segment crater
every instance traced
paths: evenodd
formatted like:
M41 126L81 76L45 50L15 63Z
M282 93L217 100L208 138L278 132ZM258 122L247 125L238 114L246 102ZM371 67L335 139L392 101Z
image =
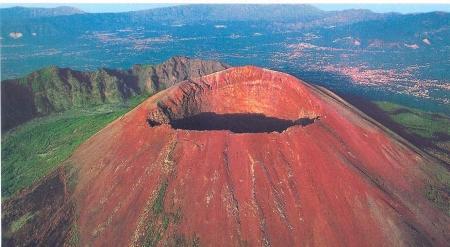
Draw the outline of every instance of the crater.
M271 73L264 70L247 67L233 68L233 73L226 71L221 72L220 76L212 75L183 82L174 87L167 90L148 110L147 122L150 127L154 127L164 124L170 125L174 129L192 130L201 131L226 130L236 133L260 133L281 132L293 126L305 126L316 123L320 116L320 106L308 87L304 86L297 80L290 76L278 73Z
M184 118L174 120L168 123L175 129L193 130L200 131L223 130L228 130L234 133L263 133L278 132L280 133L292 126L305 126L313 123L320 118L319 117L311 118L301 118L294 121L292 120L280 119L273 117L268 117L263 114L249 113L221 114L217 114L213 112L205 112ZM160 123L148 120L149 125L153 127L161 124Z

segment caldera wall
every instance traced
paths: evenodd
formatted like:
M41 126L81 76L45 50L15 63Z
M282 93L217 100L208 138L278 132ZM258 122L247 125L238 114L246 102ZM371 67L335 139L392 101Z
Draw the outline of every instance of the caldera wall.
M303 118L314 118L319 116L321 109L316 97L311 93L309 88L296 82L285 76L264 70L257 70L253 67L243 67L238 69L240 73L217 74L211 75L207 80L201 79L188 81L190 83L183 83L173 89L169 89L172 93L169 93L154 106L149 109L149 121L157 123L168 123L173 120L189 117L201 113L230 114L261 114L267 117L294 121ZM245 76L246 80L242 82L242 76Z

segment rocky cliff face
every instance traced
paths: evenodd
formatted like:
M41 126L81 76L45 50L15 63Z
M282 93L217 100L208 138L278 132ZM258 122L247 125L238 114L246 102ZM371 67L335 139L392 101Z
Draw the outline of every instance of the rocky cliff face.
M28 225L8 238L9 243L60 243L73 241L78 245L149 245L292 246L304 245L319 246L379 246L445 246L450 239L449 233L450 217L426 198L427 188L434 188L445 199L449 188L442 184L441 177L449 176L448 170L329 91L309 85L289 75L254 67L237 67L180 83L153 96L129 113L112 123L79 147L64 166L32 190L5 204L6 211L15 206L5 218L4 227L6 233L10 233L10 222L26 214L28 208L40 202L28 203L29 195L35 195L52 181L61 181L65 188L60 197L65 198L63 206L48 207L32 219L44 225L39 236L27 234ZM47 217L49 211L61 212L62 207L68 210L54 215L51 222ZM71 228L58 227L62 221Z
M197 59L193 59L186 57L174 57L159 65L155 66L147 66L137 65L133 67L131 73L138 76L140 88L149 92L155 92L169 87L178 82L191 78L195 78L199 77L229 68L229 65L214 61L208 61Z
M136 65L130 70L120 70L102 69L92 72L82 72L65 68L49 67L32 73L24 78L2 81L2 130L8 129L35 117L66 110L76 107L87 107L94 105L109 103L118 103L124 101L133 96L145 93L151 94L183 80L208 74L225 69L229 66L218 62L201 60L184 57L175 57L157 66Z

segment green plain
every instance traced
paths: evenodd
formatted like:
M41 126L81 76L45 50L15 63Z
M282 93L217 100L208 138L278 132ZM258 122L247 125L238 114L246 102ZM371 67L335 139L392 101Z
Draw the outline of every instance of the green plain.
M8 198L19 191L32 185L58 167L61 162L68 158L77 147L91 136L106 126L106 125L136 106L145 99L148 95L133 97L126 102L113 105L111 104L92 107L88 109L75 109L66 111L62 113L57 113L44 117L35 119L7 132L2 135L2 143L1 147L2 159L2 164L1 168L2 176L2 199Z

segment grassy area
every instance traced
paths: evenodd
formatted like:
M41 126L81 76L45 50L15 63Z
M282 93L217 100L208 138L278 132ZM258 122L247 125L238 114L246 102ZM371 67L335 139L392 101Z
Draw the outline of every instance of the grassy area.
M132 98L127 103L112 105L104 105L87 109L80 109L68 111L33 120L3 134L1 147L2 157L2 164L1 169L2 175L2 199L9 197L22 189L30 186L52 171L63 161L69 157L78 146L109 123L130 110L144 100L149 95Z
M29 213L24 214L26 215L21 216L18 220L14 221L11 225L11 230L13 233L19 230L32 218L33 218L33 214Z
M402 125L405 129L409 133L417 135L424 138L431 138L429 139L439 138L439 136L450 135L450 118L444 115L435 113L430 113L388 102L375 102L375 104L388 114L391 120L398 124Z

